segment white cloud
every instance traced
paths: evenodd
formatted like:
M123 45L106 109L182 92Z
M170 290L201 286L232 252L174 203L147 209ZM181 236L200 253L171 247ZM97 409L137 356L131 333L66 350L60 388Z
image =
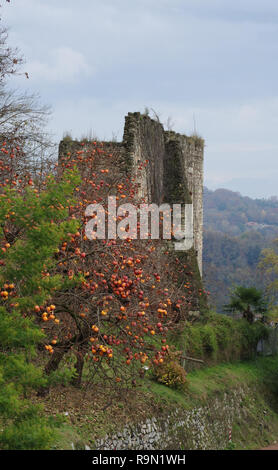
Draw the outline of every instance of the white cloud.
M93 74L92 67L88 65L83 54L68 47L60 47L53 50L49 53L48 61L33 60L27 64L26 69L28 70L29 76L35 80L55 82L73 82L80 78L89 76Z
M277 76L278 2L273 0L235 0L231 3L219 0L93 0L20 0L2 5L3 20L11 25L11 45L19 47L30 62L23 68L29 72L31 80L20 79L18 87L41 93L43 101L52 105L54 112L52 127L58 139L66 129L78 137L91 129L102 138L111 138L113 130L121 140L125 114L129 111L144 110L145 106L154 108L165 122L168 116L172 116L177 131L187 133L194 131L194 117L198 132L206 139L205 160L206 181L222 184L240 175L243 180L237 184L245 185L244 178L249 178L256 190L255 178L260 175L276 184L278 111ZM264 187L267 195L270 185L266 183Z

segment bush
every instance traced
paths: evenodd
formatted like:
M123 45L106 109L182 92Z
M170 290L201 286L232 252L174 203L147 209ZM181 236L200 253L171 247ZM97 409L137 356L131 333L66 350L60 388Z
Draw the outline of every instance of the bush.
M186 383L186 373L180 362L182 352L171 350L169 348L167 356L165 356L163 363L155 367L155 370L154 370L157 381L172 388L183 388Z
M182 350L185 355L204 360L207 364L244 359L251 359L255 354L258 341L268 336L268 328L260 322L249 324L245 319L236 320L224 315L210 312L203 316L198 323L192 324L186 322L183 327L179 326L176 332L171 334L170 343L174 344L178 349ZM193 364L190 362L187 367L192 368Z
M201 329L200 330L200 334L204 353L208 354L209 355L214 358L216 358L218 350L218 343L217 338L216 331L212 325L208 324Z

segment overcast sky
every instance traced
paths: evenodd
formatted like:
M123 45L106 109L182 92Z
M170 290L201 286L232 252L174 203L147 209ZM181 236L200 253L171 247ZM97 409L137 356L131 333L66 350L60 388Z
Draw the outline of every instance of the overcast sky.
M206 140L205 157L205 184L212 189L224 187L252 197L267 197L278 194L278 136L278 0L140 0L12 0L2 6L3 23L10 26L10 45L19 47L26 58L25 68L31 79L16 79L19 86L33 92L39 92L43 102L52 105L53 116L50 126L58 141L66 131L77 137L90 132L104 140L115 136L121 141L125 114L129 111L144 111L145 107L154 108L163 123L171 116L176 131L189 134L194 130L194 121L198 133Z

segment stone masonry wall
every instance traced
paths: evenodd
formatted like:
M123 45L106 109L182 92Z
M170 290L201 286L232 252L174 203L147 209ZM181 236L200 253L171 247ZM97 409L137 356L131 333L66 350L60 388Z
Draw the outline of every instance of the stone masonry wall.
M203 161L204 143L202 139L190 137L172 132L166 132L166 150L175 142L176 151L180 156L183 175L183 184L187 189L193 203L194 219L194 247L197 253L198 265L201 274L202 272L202 262L203 240Z
M138 196L147 202L160 204L164 202L169 204L178 203L193 203L194 233L194 247L197 257L200 275L202 271L203 208L203 154L204 144L203 140L197 137L190 137L172 132L164 131L162 124L146 115L137 113L128 113L125 119L125 125L122 143L102 143L103 147L115 148L122 153L126 173L133 173L138 189ZM87 141L85 147L80 142L66 138L60 142L59 151L59 159L86 147L91 144Z
M146 202L151 202L159 204L162 202L164 193L163 180L163 172L164 174L163 162L165 150L164 135L164 130L162 125L146 116L139 113L129 113L126 117L123 141L126 151L126 159L130 169L135 174L138 186L139 192L138 196L146 199Z
M232 429L233 423L238 423L247 416L248 410L244 408L244 402L246 395L246 389L241 388L222 395L224 396L213 398L201 406L186 410L178 407L169 415L152 417L143 422L133 426L127 426L114 435L107 436L94 442L94 448L100 450L126 450L130 449L139 450L154 450L158 449L171 450L220 450L228 447L229 431Z
M126 116L123 143L125 147L127 166L135 174L139 190L139 196L144 197L148 203L154 202L158 204L162 202L169 203L193 203L194 219L194 246L197 256L199 271L202 272L203 224L203 162L204 144L203 140L197 137L189 137L173 132L164 131L162 124L145 115L138 113L130 113Z

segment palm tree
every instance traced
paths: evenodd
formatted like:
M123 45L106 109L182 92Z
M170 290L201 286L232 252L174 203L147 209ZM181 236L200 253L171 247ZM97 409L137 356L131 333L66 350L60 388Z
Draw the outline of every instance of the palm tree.
M224 305L224 310L230 312L238 312L242 313L243 317L250 323L254 323L254 317L255 313L264 313L267 309L267 304L264 298L263 292L253 287L236 286L232 293L231 299L229 304Z

